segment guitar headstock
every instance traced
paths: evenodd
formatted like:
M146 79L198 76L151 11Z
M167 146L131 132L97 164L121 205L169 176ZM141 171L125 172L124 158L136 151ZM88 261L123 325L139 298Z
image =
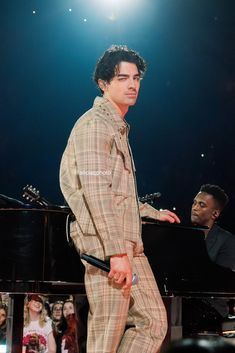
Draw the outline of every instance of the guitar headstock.
M34 202L42 206L48 206L49 204L49 202L43 198L41 196L39 190L36 189L36 188L31 185L26 185L23 189L23 195L22 195L27 201Z

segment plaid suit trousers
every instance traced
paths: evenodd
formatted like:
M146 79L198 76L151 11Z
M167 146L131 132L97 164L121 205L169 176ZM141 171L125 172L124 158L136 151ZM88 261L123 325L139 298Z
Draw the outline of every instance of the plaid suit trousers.
M160 348L166 334L167 328L167 321L165 308L161 297L153 274L145 254L136 255L132 260L133 272L137 273L139 278L138 284L132 286L131 290L124 291L119 285L115 284L107 278L107 274L91 265L86 264L86 270L85 281L87 296L89 301L90 309L88 321L88 330L87 353L158 353Z

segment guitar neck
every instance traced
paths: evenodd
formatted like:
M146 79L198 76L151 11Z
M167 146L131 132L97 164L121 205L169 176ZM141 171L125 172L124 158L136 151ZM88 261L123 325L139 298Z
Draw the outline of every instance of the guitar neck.
M35 199L35 201L36 203L44 207L54 206L53 205L53 204L49 202L49 201L42 197L41 197L37 199Z

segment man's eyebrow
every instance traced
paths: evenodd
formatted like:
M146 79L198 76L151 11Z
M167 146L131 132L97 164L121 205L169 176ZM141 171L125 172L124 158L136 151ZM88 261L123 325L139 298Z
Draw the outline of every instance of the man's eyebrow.
M117 77L121 77L119 76L124 77L128 77L131 75L127 74L118 73L117 76ZM135 77L140 77L140 74L138 73L133 76Z
M206 204L206 202L202 200L199 199L198 201L195 197L193 200L193 202L194 202Z

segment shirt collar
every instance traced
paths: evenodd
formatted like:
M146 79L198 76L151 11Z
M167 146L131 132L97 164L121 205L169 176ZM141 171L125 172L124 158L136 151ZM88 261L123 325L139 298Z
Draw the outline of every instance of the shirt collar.
M130 127L128 123L127 123L125 119L122 119L119 113L108 99L103 97L96 97L94 101L94 102L93 106L97 108L98 107L103 110L104 115L113 123L114 123L118 130L122 134L126 133L126 129L128 133L130 129Z

